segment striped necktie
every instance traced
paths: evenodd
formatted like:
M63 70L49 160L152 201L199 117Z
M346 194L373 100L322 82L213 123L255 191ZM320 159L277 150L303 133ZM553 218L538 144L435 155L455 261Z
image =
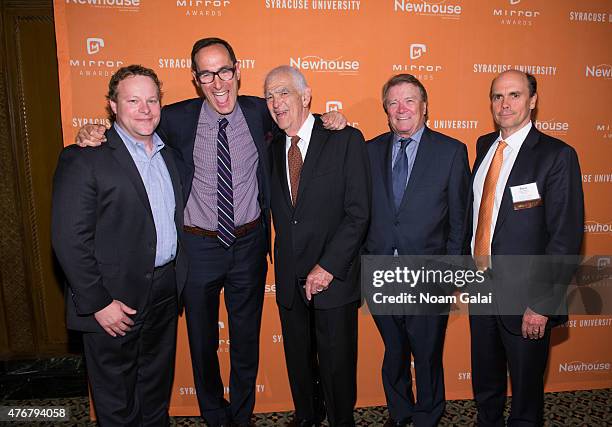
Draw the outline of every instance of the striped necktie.
M228 125L228 121L225 117L218 120L219 128L217 138L217 201L218 223L217 237L222 246L227 249L233 244L236 238L234 232L235 227L234 220L233 192L232 181L231 161L229 147L225 129Z

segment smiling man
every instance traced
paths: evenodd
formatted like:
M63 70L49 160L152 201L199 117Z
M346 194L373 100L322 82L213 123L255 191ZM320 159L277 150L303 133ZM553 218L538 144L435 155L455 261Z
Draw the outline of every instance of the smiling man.
M357 313L360 298L359 277L359 253L367 228L370 212L370 176L365 143L360 131L349 126L339 131L324 130L321 120L310 114L311 91L300 71L288 66L274 68L266 77L264 91L269 111L282 132L272 142L273 169L271 180L272 211L276 235L274 250L275 257L276 297L281 321L286 363L296 415L291 425L306 427L319 424L327 416L330 426L354 426L353 409L356 401Z
M183 202L179 174L172 156L155 131L160 119L160 83L152 70L134 64L118 70L109 82L108 100L115 119L112 128L106 132L108 143L97 149L69 146L62 151L54 177L52 215L52 241L55 252L67 279L66 302L68 328L83 332L84 351L97 419L101 426L168 426L168 408L174 369L178 304L187 269L181 238L183 215Z
M388 80L383 87L382 99L391 132L380 135L367 143L372 173L372 218L366 242L366 253L373 255L460 255L462 250L464 217L468 190L469 170L466 146L459 141L429 129L426 125L428 110L427 92L419 80L408 74L399 74ZM448 315L375 315L374 320L384 341L385 351L382 369L382 378L390 416L384 426L404 426L413 421L415 426L435 426L443 414L445 401L442 353ZM410 364L413 356L417 385L417 400L413 397Z

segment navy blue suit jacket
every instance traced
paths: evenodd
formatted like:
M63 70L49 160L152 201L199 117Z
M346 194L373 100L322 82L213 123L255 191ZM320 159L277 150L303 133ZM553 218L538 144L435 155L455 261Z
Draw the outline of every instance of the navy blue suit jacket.
M575 150L564 142L540 132L533 126L521 147L506 184L491 243L491 256L504 255L576 255L580 253L584 226L584 206L581 175L578 159ZM473 179L492 144L496 141L500 132L494 132L480 137L477 142L477 154L469 190L469 202L466 221L465 253L470 255L473 223ZM519 210L514 210L510 188L515 186L536 182L543 205ZM516 316L504 316L503 322L511 332L521 334L522 316ZM538 304L545 306L546 302L538 298L532 301L524 300L522 310L529 307L538 313ZM566 320L566 316L551 316L549 325L553 326ZM538 291L531 294L538 295Z
M367 254L382 255L393 255L395 248L402 255L459 255L462 251L464 231L464 223L469 177L469 168L467 150L462 142L425 127L405 192L399 210L394 207L392 181L392 133L385 133L367 143L372 175L372 204L371 223L365 246Z
M157 132L168 145L173 148L177 165L182 179L185 203L187 203L191 189L195 169L193 157L193 153L199 117L204 99L200 98L195 98L168 105L163 108L160 122ZM269 114L265 101L261 98L249 96L238 96L238 103L243 113L258 153L259 161L257 174L259 193L258 198L268 237L268 250L270 246L270 158L269 145L276 128Z
M128 150L115 129L111 128L106 133L108 142L97 148L81 148L73 144L63 149L59 158L53 184L52 223L52 243L69 285L66 296L67 325L70 329L93 332L104 332L92 314L110 304L115 298L142 313L150 293L155 262L157 235L149 201L142 179ZM175 265L177 292L180 298L187 272L187 261L181 240L183 224L183 196L179 174L172 155L166 145L161 151L172 182L176 206L174 219L177 230L178 244Z

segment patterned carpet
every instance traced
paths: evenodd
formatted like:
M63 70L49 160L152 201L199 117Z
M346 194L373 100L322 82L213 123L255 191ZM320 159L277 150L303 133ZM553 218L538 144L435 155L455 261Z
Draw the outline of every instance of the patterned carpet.
M545 426L584 426L595 427L612 426L612 389L549 393L545 394ZM89 403L86 397L36 400L3 400L0 404L6 406L63 406L70 407L71 418L69 422L59 423L39 423L11 422L10 426L95 426L96 423L89 421ZM465 400L447 401L445 414L440 424L442 426L467 426L474 425L476 413L474 401ZM387 418L387 412L385 407L369 407L355 410L355 418L358 426L381 426ZM292 417L292 412L278 413L258 414L253 417L257 426L284 426ZM193 417L173 417L172 426L206 426L200 419Z

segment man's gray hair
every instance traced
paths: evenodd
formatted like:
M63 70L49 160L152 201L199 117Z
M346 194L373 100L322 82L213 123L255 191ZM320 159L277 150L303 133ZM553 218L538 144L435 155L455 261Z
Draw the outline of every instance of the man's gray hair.
M266 76L264 83L264 95L270 79L274 77L279 74L286 74L290 76L297 91L302 94L308 86L308 85L304 76L299 70L293 67L286 65L281 65L271 70Z

